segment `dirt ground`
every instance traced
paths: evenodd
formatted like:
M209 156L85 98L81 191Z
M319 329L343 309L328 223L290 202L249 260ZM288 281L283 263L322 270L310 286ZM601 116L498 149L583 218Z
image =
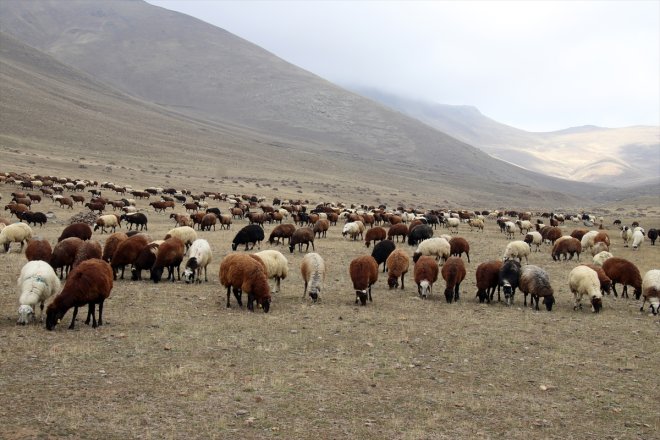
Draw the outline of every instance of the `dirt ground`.
M183 283L118 280L104 309L104 325L97 329L88 328L79 317L74 331L68 330L70 311L52 333L41 324L17 326L18 293L15 281L26 258L15 244L9 254L0 254L0 438L122 438L169 439L192 438L448 439L529 438L584 439L658 439L660 391L658 381L660 324L658 318L639 312L639 301L606 296L602 314L574 310L566 276L577 262L552 262L549 245L531 256L530 263L548 270L558 301L551 313L523 307L521 294L516 294L514 307L476 302L475 271L480 262L501 257L507 242L491 219L482 234L462 224L459 235L470 241L470 261L458 304L447 304L443 297L444 281L439 279L429 300L418 299L411 271L406 277L406 290L389 290L382 272L373 290L373 303L357 307L347 268L352 258L371 252L361 243L343 239L340 225L331 227L327 237L315 241L316 250L324 259L329 270L319 304L302 298L303 284L299 269L303 254L279 247L289 262L289 275L282 283L283 292L275 294L269 314L238 309L232 297L232 308L225 308L225 293L218 279L219 262L231 251L231 240L246 221L237 219L230 230L197 233L210 242L214 253L207 284L189 285ZM634 261L642 273L660 266L660 245L646 241L638 253L626 248L612 225L614 214L605 217L612 241L612 254ZM56 218L34 232L54 243L68 218L82 209L64 212L47 199L33 209L54 212ZM174 225L168 216L148 211L150 236L159 240ZM645 228L660 226L657 211L638 219ZM3 207L16 188L0 184ZM109 234L94 233L93 239L103 242ZM569 234L576 226L567 222L563 229ZM397 244L412 255L413 249L406 244ZM227 203L210 203L225 211ZM634 220L626 211L623 223ZM267 237L274 225L265 225ZM147 200L137 204L146 210Z

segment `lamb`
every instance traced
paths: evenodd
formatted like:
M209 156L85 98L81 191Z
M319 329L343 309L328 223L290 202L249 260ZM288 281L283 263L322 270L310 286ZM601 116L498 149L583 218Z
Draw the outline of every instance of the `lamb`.
M128 225L128 229L131 230L134 224L137 230L148 230L148 217L143 213L137 212L135 213L126 213L120 216L120 220L124 220Z
M532 245L536 245L535 252L538 252L543 241L542 235L537 231L532 231L528 233L527 233L524 239L524 242L528 244L531 251Z
M593 264L583 264L596 272L599 280L601 291L603 295L610 294L611 286L612 285L611 280L606 274L604 270L600 266Z
M387 231L383 227L378 226L371 228L366 232L365 237L365 245L368 249L373 240L375 246L377 241L381 241L387 239Z
M533 227L532 223L528 220L517 220L515 223L518 227L520 231L521 235L523 235L530 232L533 228ZM525 231L524 233L522 232Z
M315 303L317 301L324 284L326 273L325 263L322 257L316 253L309 253L304 256L301 265L301 272L304 283L304 290L302 298L304 299L307 294L309 286L309 295Z
M521 270L521 265L518 261L512 260L506 260L500 268L498 285L501 286L505 297L505 304L508 306L512 306L516 288L518 287Z
M404 290L404 278L409 268L409 257L407 253L400 249L392 251L388 257L386 263L388 270L388 285L390 289L398 287L398 279L401 278L401 289Z
M534 307L534 301L536 304L534 309L539 310L539 297L543 297L543 301L547 311L551 311L552 307L555 302L554 293L550 282L548 273L540 267L532 265L527 265L521 269L519 281L519 286L520 290L524 295L524 306L526 306L527 295L531 293L530 307Z
M633 240L632 247L633 251L638 250L641 246L644 240L644 234L643 230L635 230L632 235L632 242Z
M22 252L24 246L32 237L32 229L27 224L21 223L15 223L7 226L0 230L0 243L4 248L5 252L8 253L12 242L20 243L19 253Z
M101 259L103 252L100 243L94 241L88 240L90 241L83 241L81 245L78 248L73 262L72 267L73 268L77 267L81 262L92 258Z
M112 228L113 234L115 231L117 226L121 227L120 221L120 217L113 214L103 215L99 217L96 221L95 228L94 226L94 231L101 229L101 233L105 233L105 227Z
M132 264L131 273L131 279L134 281L142 280L142 271L146 269L150 270L153 266L156 260L156 259L160 245L165 241L163 240L158 240L149 243L141 249Z
M430 238L433 236L433 230L431 226L424 224L420 224L416 226L409 229L408 239L408 245L415 246L421 242Z
M17 324L24 325L31 321L35 321L35 308L38 303L40 304L41 316L43 316L44 303L47 299L61 289L60 282L56 274L52 268L46 261L34 260L25 264L21 270L17 283L20 293L19 300L18 319Z
M357 240L358 236L362 240L365 227L362 221L356 220L357 221L350 222L345 224L342 231L342 236L349 236L353 240Z
M624 246L624 247L628 247L628 243L632 238L633 231L632 230L629 226L622 226L621 229L621 236L623 240Z
M302 245L306 244L306 252L308 251L310 242L314 251L314 234L311 228L305 227L301 227L295 231L291 238L290 242L289 247L290 252L293 253L296 245L298 244L299 252L302 252Z
M647 235L650 241L651 241L651 245L653 245L654 246L659 234L658 235L658 230L654 228L650 228L647 234Z
M470 219L468 223L470 227L470 231L472 232L474 227L475 228L476 228L482 232L484 231L484 223L482 219Z
M185 251L185 244L182 240L175 236L173 236L168 238L160 245L156 256L156 260L150 270L151 278L154 283L158 283L161 279L164 268L168 268L168 274L167 279L174 282L174 270L177 269L177 279L180 280L180 265L183 259Z
M469 243L464 238L460 237L454 237L449 241L450 247L450 252L452 256L461 257L464 252L467 258L468 262L470 262L469 251L470 250Z
M577 261L579 261L579 257L582 250L581 244L580 240L572 237L566 236L567 237L556 241L551 254L554 261L560 261L562 256L564 257L564 261L572 259L575 254L577 254Z
M612 287L615 297L617 296L615 285L620 282L623 286L622 297L628 297L627 290L627 286L630 285L635 289L634 292L635 299L639 299L641 295L641 289L642 279L638 268L631 262L622 258L613 257L608 259L603 263L602 267L606 274L612 280Z
M168 231L164 239L166 240L172 237L179 238L185 245L187 250L197 238L197 235L193 228L186 226L176 227ZM263 240L263 233L262 238Z
M69 271L72 267L74 261L78 250L84 241L76 237L69 237L57 243L53 250L49 263L55 271L60 268L60 278L61 280L64 276L65 269L68 277Z
M117 247L120 243L128 238L126 234L122 232L118 232L110 235L105 242L102 257L103 260L110 263L113 255Z
M642 289L643 301L639 311L642 312L647 301L650 303L650 309L653 315L657 315L660 311L660 270L654 269L646 272L642 281Z
M280 243L280 238L283 239L287 238L290 244L291 237L295 231L296 227L292 224L279 224L272 230L268 240L269 244L273 244L274 242L279 245ZM282 243L285 241L282 239Z
M358 304L358 298L362 306L366 306L367 298L372 302L371 288L373 284L375 284L378 278L378 264L374 258L368 255L365 255L354 258L349 265L349 271L350 275L356 295L355 303Z
M479 299L479 303L483 303L487 300L489 303L492 301L496 287L498 292L498 301L500 293L499 278L499 273L502 266L502 261L496 260L492 260L481 264L477 267L476 274L476 282L478 291L476 295Z
M507 246L503 257L504 261L511 259L518 258L521 264L522 262L522 257L524 257L526 261L526 264L528 264L528 257L530 253L530 248L526 242L520 240L510 242Z
M602 294L600 288L600 284L597 273L589 267L581 265L574 268L569 275L569 287L575 298L574 310L582 309L581 298L585 295L589 296L592 306L592 312L597 313L602 309Z
M276 279L276 288L274 293L279 293L281 280L286 278L288 274L288 262L285 256L280 252L276 250L266 250L255 253L254 255L258 256L263 262L266 268L266 273L269 279Z
M435 256L436 261L441 260L445 261L451 256L451 246L448 240L443 237L433 237L420 243L413 255L413 261L416 263L421 256Z
M420 256L414 265L414 278L418 288L418 295L424 299L431 295L433 284L437 281L439 270L437 263L431 256Z
M58 242L70 237L76 237L82 240L89 240L92 235L92 228L88 225L84 223L73 223L65 228L58 239Z
M133 264L137 258L140 252L148 243L148 238L142 234L136 234L136 235L129 237L118 244L114 253L111 259L111 265L113 272L113 279L116 280L117 274L117 270L121 267L121 279L124 279L125 266L128 264Z
M232 243L232 250L235 251L239 245L245 245L245 250L248 251L248 245L252 244L251 249L256 245L260 248L260 244L264 239L264 230L260 226L256 225L247 225L240 230L235 236Z
M377 263L378 265L383 264L383 274L386 270L386 261L390 254L395 250L396 246L392 240L387 239L381 241L375 245L371 255Z
M270 307L271 301L270 289L266 272L262 260L259 261L251 256L243 254L230 254L223 259L220 265L220 271L219 275L221 284L227 288L227 307L230 308L230 293L232 290L240 307L242 307L241 293L248 293L248 309L254 312L253 303L255 299L262 307L265 313L268 313Z
M46 329L52 330L70 308L74 307L72 320L69 329L74 329L75 321L79 307L88 304L88 314L85 324L89 324L90 316L92 320L92 328L103 325L102 315L104 302L110 295L113 285L112 269L108 263L98 259L91 259L83 262L74 269L69 276L61 293L57 295L47 308ZM95 317L95 304L99 304L99 314L98 323Z
M460 283L465 279L466 273L465 265L460 257L450 257L442 267L441 274L446 283L446 287L444 292L447 302L451 304L453 301L459 301L459 293Z
M35 261L39 260L49 262L51 257L52 251L51 245L47 240L36 237L28 241L25 252L25 255L28 261Z
M405 241L407 236L409 232L407 225L402 223L398 223L390 226L388 232L387 237L390 241L395 236L398 243L399 239L399 236L401 236L403 241Z

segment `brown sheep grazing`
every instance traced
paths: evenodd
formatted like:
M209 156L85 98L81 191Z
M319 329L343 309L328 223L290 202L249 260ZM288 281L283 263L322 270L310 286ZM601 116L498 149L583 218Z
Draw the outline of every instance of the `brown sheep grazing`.
M539 297L544 297L543 301L547 311L551 311L554 303L555 303L554 294L549 278L548 273L544 270L537 266L531 265L525 265L521 270L519 281L519 289L524 295L524 305L526 306L527 295L531 293L530 307L534 307L535 302L535 309L539 311Z
M630 284L634 289L634 293L635 299L639 299L641 295L641 289L642 279L639 269L631 262L622 258L613 257L608 259L603 263L602 268L607 276L611 279L612 287L615 297L618 296L615 287L617 283L621 283L623 285L622 298L624 297L628 298L627 287Z
M414 265L414 278L418 288L418 295L424 299L431 295L433 285L437 280L439 272L438 264L433 256L420 256Z
M601 291L604 294L610 294L612 283L611 279L608 277L602 267L594 264L582 264L590 268L596 272L600 283Z
M134 281L142 280L142 271L151 269L155 262L159 246L165 240L160 240L158 241L149 243L149 244L141 249L135 261L133 262L131 270L131 279Z
M571 232L570 236L577 239L577 240L581 240L582 238L588 231L584 229L576 229Z
M58 239L58 242L70 237L76 237L82 240L89 240L92 235L92 228L88 224L82 223L73 223L65 228Z
M398 223L391 226L388 231L387 237L390 241L394 237L396 237L396 242L400 241L399 240L399 236L401 236L404 243L408 234L408 226L402 223Z
M102 257L103 260L110 263L118 245L122 242L128 238L127 234L122 232L117 232L110 235L106 240L104 246Z
M327 232L329 228L329 221L326 219L319 219L314 223L313 230L315 237L316 237L318 233L318 238L327 237Z
M404 290L404 278L409 268L409 262L410 258L406 252L400 249L395 249L388 257L386 261L386 266L388 269L388 285L390 289L397 288L398 286L398 279L401 278L401 289ZM376 229L373 228L369 230Z
M450 247L450 255L453 256L461 257L462 254L465 253L467 258L467 261L470 262L469 251L470 250L469 243L464 238L460 237L454 237L449 241Z
M366 231L365 238L365 244L368 249L372 241L374 242L374 246L377 241L381 241L387 239L387 231L383 227L377 226L370 229Z
M355 303L358 304L358 298L362 306L365 306L367 302L367 298L372 302L371 286L375 284L378 278L378 265L373 257L369 255L357 257L350 262L349 269L350 275L356 295Z
M214 231L216 230L216 226L218 218L217 217L214 213L206 213L202 218L202 220L200 224L200 230L205 231L210 231L212 226Z
M227 307L230 307L230 295L232 290L240 307L242 307L241 293L246 293L248 296L248 309L254 312L253 303L255 300L261 305L265 313L268 313L271 302L270 285L269 287L265 266L261 260L245 254L229 254L221 262L219 275L221 284L227 288Z
M280 239L282 239L282 243L284 243L284 239L288 239L289 244L292 236L296 229L295 225L291 224L279 224L272 230L268 240L269 244L280 244Z
M314 233L312 229L307 227L301 227L295 231L291 237L289 247L290 252L293 253L297 244L300 252L302 252L302 245L306 244L306 252L308 251L310 242L314 251Z
M73 270L67 280L61 293L55 297L47 309L46 328L52 330L70 308L74 307L72 320L69 329L74 329L75 321L79 307L88 305L88 314L85 324L89 325L91 317L93 329L102 324L103 303L110 295L113 285L112 270L109 264L99 259L91 259L82 262ZM99 317L97 322L95 315L95 304L99 304Z
M117 271L121 267L121 279L124 278L125 265L134 263L143 247L145 247L148 243L148 238L143 234L136 234L136 235L129 237L118 245L111 259L111 265L113 272L113 276L116 281Z
M572 259L575 254L577 254L577 261L579 261L579 257L582 250L582 246L580 241L576 238L572 237L566 237L561 240L556 240L552 250L552 257L554 261L560 261L562 256L564 257L564 261Z
M185 245L183 241L176 237L170 237L163 242L159 247L156 257L156 260L151 268L151 278L154 283L157 283L161 280L164 268L168 268L168 274L167 279L174 282L174 270L177 269L178 280L180 280L180 265L183 260L185 252Z
M68 277L69 271L72 267L74 261L79 247L80 247L84 241L76 237L69 237L57 243L53 250L49 263L55 271L60 267L60 278L61 280L64 276L65 269Z
M448 303L459 300L459 293L460 283L465 279L466 271L463 260L459 257L450 257L442 267L441 273L443 278L446 282L446 287L444 293Z
M476 273L477 295L480 303L484 303L486 301L491 302L495 292L495 288L497 288L498 294L498 300L500 295L499 276L499 272L502 266L502 261L496 260L492 260L481 264L477 268Z
M594 239L594 243L598 243L600 242L604 243L609 247L611 243L610 244L610 239L608 234L604 231L599 231L596 235Z
M52 248L48 240L43 239L39 238L33 238L28 241L25 252L25 255L28 261L43 260L41 261L49 262L51 258L52 252Z
M86 260L93 259L101 259L103 251L99 242L89 240L82 243L78 249L72 266L74 269L81 263Z

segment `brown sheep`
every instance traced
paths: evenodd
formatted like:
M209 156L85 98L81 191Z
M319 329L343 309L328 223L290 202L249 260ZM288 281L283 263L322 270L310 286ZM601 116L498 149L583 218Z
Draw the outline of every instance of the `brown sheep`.
M200 229L203 231L210 231L212 226L214 231L216 230L217 218L216 214L210 213L209 213L204 215L200 224Z
M617 282L623 284L622 299L624 296L628 299L627 288L628 285L633 286L635 299L639 299L641 295L641 289L642 279L638 268L631 262L622 258L613 257L608 259L603 263L602 267L606 275L611 279L612 287L615 297L618 297L615 286Z
M55 297L47 309L46 328L52 330L70 308L74 307L72 320L69 329L74 329L75 321L79 307L88 305L88 313L85 324L89 325L90 317L92 321L92 327L102 326L103 303L110 295L113 285L112 270L109 264L99 259L90 259L81 263L72 271L65 284L61 293ZM95 315L95 304L99 304L99 317L97 322Z
M151 278L154 283L158 283L161 279L164 268L168 268L168 274L167 279L174 282L174 270L177 269L178 280L180 280L180 265L183 260L185 252L185 244L180 238L174 237L170 237L163 242L159 247L156 257L156 260L151 268Z
M465 279L466 273L465 265L460 257L450 257L442 267L441 272L443 278L446 282L446 287L444 293L448 303L459 300L459 293L460 283Z
M386 261L386 266L388 269L388 285L390 289L398 287L398 278L401 277L401 289L404 290L404 278L409 268L409 257L407 253L400 249L396 249L388 257ZM376 229L373 228L369 230Z
M142 271L146 269L150 270L153 265L154 265L160 244L165 240L158 240L149 244L141 249L135 261L133 262L131 270L131 279L134 281L142 280Z
M432 294L432 286L437 280L439 272L438 265L434 257L428 256L420 256L414 266L414 275L415 281L418 287L418 293L421 298L425 299Z
M476 274L476 282L478 290L476 295L479 299L479 302L482 303L486 301L491 302L495 293L495 289L497 286L498 295L498 299L500 295L499 276L499 272L502 266L502 261L496 260L492 260L481 264L477 267Z
M72 266L74 269L81 263L86 260L93 259L101 259L103 251L99 242L89 240L82 243L78 249Z
M284 239L288 239L289 244L292 236L296 229L295 225L291 224L279 224L272 230L268 240L269 244L275 243L279 245L280 243L280 238ZM282 240L283 245L284 240Z
M219 275L221 284L227 288L227 307L230 307L230 295L232 290L240 308L242 305L241 294L244 292L248 294L248 309L254 312L253 305L255 299L262 307L265 313L268 313L271 301L270 288L264 264L260 259L244 254L229 254L221 262Z
M84 241L76 237L69 237L57 243L53 250L49 263L55 271L60 267L60 279L63 279L65 270L66 270L67 276L73 264L78 249Z
M554 245L555 241L560 238L563 234L560 228L555 226L548 228L545 235L544 236L542 230L541 233L544 239L549 241Z
M43 260L41 261L50 262L51 257L52 253L52 248L48 240L37 238L31 238L28 242L25 252L26 257L28 261Z
M374 246L377 241L381 241L387 239L387 231L383 227L377 226L370 229L366 231L365 238L365 244L368 249L372 241L374 242Z
M577 239L577 240L581 240L582 238L588 231L584 229L576 229L571 232L570 236Z
M469 243L464 238L460 237L454 237L449 241L450 247L450 255L453 256L461 257L462 253L466 253L467 261L470 262L469 251L470 250Z
M327 236L327 232L329 228L329 221L326 219L319 219L314 223L313 230L315 236L315 238L318 233L318 238L326 237Z
M92 228L88 224L84 223L73 223L65 228L58 239L58 242L70 237L76 237L82 240L89 240L92 235Z
M387 234L387 238L391 240L393 236L396 237L396 242L400 241L399 240L399 236L401 236L403 241L405 242L407 236L409 231L407 225L400 223L393 224L389 229Z
M117 271L121 267L121 280L124 276L125 267L128 263L132 265L137 258L140 252L148 243L148 238L143 234L136 234L119 243L111 259L111 265L113 272L113 276L116 281Z
M301 227L295 231L291 237L289 247L290 252L293 253L296 245L298 244L299 252L302 252L302 245L306 244L306 251L307 253L310 244L310 242L314 251L314 234L311 228L305 227Z
M556 240L551 253L552 257L554 261L560 261L562 256L564 257L564 261L572 259L575 254L577 254L577 261L579 261L580 254L582 250L582 246L580 241L576 238L572 237L564 237L560 240Z
M120 243L128 238L127 234L122 232L118 232L110 235L105 242L102 258L105 261L110 263L113 255L117 247Z
M594 243L598 243L600 242L605 243L608 247L609 249L610 243L610 239L608 234L604 231L599 231L596 235L594 239Z
M582 264L594 270L598 274L598 278L600 283L601 291L604 294L610 294L612 283L611 279L608 277L602 267L594 264Z
M535 302L535 309L539 311L539 297L543 297L543 301L547 311L551 311L554 303L555 303L554 292L551 286L548 273L540 267L532 265L527 265L522 267L519 279L519 289L524 295L524 305L526 306L527 295L531 293L530 307L534 307Z
M373 257L369 255L357 257L350 262L349 269L350 275L356 295L355 303L358 304L358 298L362 306L366 306L367 298L372 302L371 286L375 284L378 278L378 265Z
M56 200L58 201L58 202L62 208L66 206L69 209L73 209L73 207L74 203L72 199L68 197L63 197Z

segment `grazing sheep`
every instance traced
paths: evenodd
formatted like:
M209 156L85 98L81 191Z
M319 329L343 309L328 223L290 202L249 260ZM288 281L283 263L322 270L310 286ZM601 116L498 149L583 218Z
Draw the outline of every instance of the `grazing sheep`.
M197 238L197 235L193 228L186 226L176 227L168 231L164 238L166 240L172 237L176 237L183 241L187 250Z
M297 244L300 252L302 252L302 245L306 244L306 252L308 251L310 243L315 251L314 244L314 234L312 229L307 227L301 227L294 232L290 240L289 249L291 253L293 253Z
M622 298L624 297L628 298L627 290L627 286L630 285L635 289L634 292L635 299L639 299L641 292L641 287L642 279L638 268L631 262L622 258L613 257L606 260L602 265L602 267L606 274L612 281L612 287L615 297L618 296L615 287L617 283L621 283L623 285Z
M446 224L445 222L446 227L450 229L450 233L457 234L459 233L460 219L451 217L446 219Z
M88 314L85 324L89 324L90 318L92 319L92 327L102 326L103 303L110 295L113 285L112 269L108 263L98 259L91 259L83 262L74 269L70 274L61 293L57 295L47 308L46 329L52 330L70 308L74 307L72 320L69 329L74 329L75 321L79 307L88 304ZM95 316L95 304L99 304L99 313L98 324Z
M372 302L371 286L376 283L378 276L378 265L375 259L368 255L357 257L350 262L349 269L350 275L356 295L355 303L358 304L358 298L362 306L366 306L367 298Z
M602 266L604 262L608 259L613 257L613 253L612 255L611 253L606 251L602 251L597 254L593 257L593 264L600 266Z
M69 271L72 267L74 261L78 250L84 241L76 237L69 237L57 243L53 249L53 251L49 263L55 271L60 267L60 280L64 277L65 270L68 276Z
M498 260L492 260L481 264L477 267L476 274L476 282L478 291L476 295L479 299L479 303L483 303L487 300L489 303L492 301L496 287L498 292L498 302L500 294L499 279L499 273L503 263Z
M7 226L0 230L0 243L4 248L5 252L8 253L12 242L20 243L19 253L22 252L24 246L32 237L32 229L27 224L21 223L15 223Z
M532 231L528 233L527 233L524 239L524 242L528 244L531 251L532 245L536 245L535 252L538 252L543 241L542 235L537 231Z
M82 244L78 247L75 258L71 267L74 268L78 265L83 261L94 258L101 259L103 251L101 246L99 242L88 240L90 241L83 241Z
M327 232L329 228L329 221L326 219L319 219L314 223L313 230L315 237L318 233L318 238L326 237L327 236Z
M183 276L186 283L196 282L201 284L201 271L204 270L204 280L208 283L207 272L207 267L212 259L212 252L208 241L201 239L197 239L192 244L188 252L189 259L187 261Z
M528 233L534 228L531 222L527 220L517 220L515 223L518 227L520 231L521 235L526 235L524 234Z
M103 215L97 219L95 224L94 231L101 229L101 233L105 233L105 227L112 228L113 234L115 231L117 226L121 226L119 221L119 217L113 214Z
M548 273L540 267L532 265L527 265L521 269L519 281L519 289L524 295L524 306L526 306L527 295L531 293L530 307L534 307L535 302L535 309L539 311L539 297L543 297L543 301L547 311L551 311L552 307L555 302L554 293L550 282Z
M269 244L280 244L280 239L282 239L282 244L284 243L284 239L288 239L289 243L292 236L296 229L295 224L279 224L272 230L268 240Z
M658 235L658 230L654 228L650 228L647 234L647 235L650 241L651 241L651 245L655 245L655 241L657 240L659 233Z
M437 280L439 272L438 264L435 259L429 256L420 256L414 265L414 278L418 288L418 295L424 299L431 295L433 285Z
M155 263L159 247L165 240L157 240L148 244L141 249L132 264L131 273L131 279L134 281L142 280L142 271L151 269Z
M514 297L517 286L518 288L521 269L521 265L518 261L512 260L506 260L500 268L498 285L501 286L505 297L505 303L508 307L513 304Z
M43 316L44 302L61 288L60 282L56 274L52 268L46 261L34 260L25 264L21 270L17 283L20 293L19 300L18 319L17 324L24 325L31 321L35 321L35 308L38 303L40 304L41 316Z
M349 236L353 240L357 240L357 238L363 239L363 234L366 229L362 221L356 220L357 221L350 222L345 224L342 231L342 236Z
M127 234L121 232L117 232L110 235L106 240L104 246L102 258L105 261L110 263L113 255L117 247L120 243L128 238Z
M302 298L304 299L307 294L309 286L309 295L315 303L317 301L325 280L326 272L325 264L323 258L318 253L309 253L304 256L301 265L301 272L304 283L304 290Z
M505 221L504 224L504 231L508 239L513 239L515 234L516 228L516 224L510 221Z
M51 257L52 252L52 248L48 240L35 237L28 241L25 252L25 255L28 261L35 261L39 260L49 262Z
M280 252L276 250L266 250L255 253L254 255L260 258L263 262L266 268L267 278L276 280L276 288L274 293L279 293L281 280L286 278L288 274L288 262L285 256Z
M141 250L148 244L149 240L144 234L136 234L136 235L129 237L118 244L114 253L111 259L111 265L113 273L113 279L116 280L117 274L117 270L121 267L121 279L124 279L125 266L128 264L134 264L139 255Z
M374 258L378 265L383 264L383 274L386 270L386 261L390 254L396 249L396 244L391 240L387 239L381 241L375 245L371 255Z
M540 232L544 240L549 242L553 244L559 239L563 236L562 230L559 227L554 226L550 227L544 227Z
M552 257L554 261L561 261L561 257L564 256L564 261L572 259L575 254L577 254L577 261L579 261L579 257L582 250L581 244L580 240L569 236L565 236L565 238L556 241L553 247L552 252Z
M368 249L373 240L375 246L377 241L381 241L387 239L387 231L383 227L378 226L371 228L367 231L365 235L365 244Z
M582 309L581 298L585 295L589 296L592 306L592 312L597 313L602 309L602 295L600 287L600 284L597 273L592 269L586 266L581 265L576 267L570 272L568 280L569 282L569 287L575 298L574 310Z
M643 230L635 230L632 235L632 242L633 240L632 247L633 251L638 250L641 246L644 240L644 234Z
M471 233L473 230L473 228L476 228L482 232L484 231L484 224L483 220L476 218L478 219L470 219L468 222L470 229Z
M208 213L204 214L200 223L200 230L205 231L210 231L212 226L214 231L216 230L216 225L218 220L217 216L213 213Z
M609 247L606 243L602 242L598 242L594 244L594 245L591 249L591 251L592 257L596 255L601 252L607 252L609 251Z
M610 240L609 236L606 231L600 230L599 230L595 236L593 240L594 245L598 243L605 243L609 248L610 244Z
M260 244L264 239L264 230L258 225L251 224L244 227L236 234L232 242L232 250L235 252L239 245L245 245L245 250L248 251L248 245L252 245L250 249L254 248L255 244L260 249Z
M400 241L399 240L399 236L401 236L403 241L405 241L408 234L409 233L408 226L402 223L398 223L390 226L388 232L387 237L390 241L394 237L396 237L396 242Z
M135 213L126 213L120 216L120 220L124 220L128 225L128 229L131 231L134 224L137 230L148 230L148 219L146 215L142 213L137 212Z
M58 239L58 242L70 237L76 237L82 240L89 240L92 235L92 228L88 224L84 223L73 223L65 228Z
M431 226L424 224L420 224L409 229L408 239L408 245L412 246L416 246L421 242L430 238L433 236L433 230Z
M450 252L452 256L461 257L464 252L467 258L467 261L470 262L469 252L470 248L469 243L464 238L460 237L454 237L449 241L450 247Z
M173 236L168 238L160 245L156 256L156 260L151 268L150 273L151 280L155 283L157 283L161 280L164 269L167 268L168 272L167 280L175 281L174 276L174 270L177 269L177 279L180 280L180 265L183 260L185 252L185 245L183 241L177 237Z
M639 312L643 311L644 306L647 301L650 303L650 309L653 315L657 315L660 311L660 270L654 269L646 272L642 281L642 294L644 298Z
M632 238L633 231L632 230L629 226L622 226L621 229L621 236L623 240L624 246L624 247L628 247L628 243Z
M465 265L460 257L450 257L442 267L441 272L442 276L446 283L446 287L444 292L446 300L450 304L454 301L459 301L459 293L460 283L465 279L466 273Z
M390 289L398 287L398 279L401 278L401 289L404 290L404 278L409 268L409 257L407 253L400 249L396 249L388 257L386 263L388 270L388 285Z
M442 259L443 262L449 258L451 254L451 246L448 240L443 237L433 237L420 243L413 255L413 261L416 263L421 256L435 256L436 261Z
M530 248L528 244L521 240L518 240L508 243L503 257L504 261L517 258L519 259L520 263L522 263L522 258L524 257L526 261L526 264L528 264L528 257L530 253Z
M608 294L609 296L610 292L612 283L610 278L606 274L602 267L594 264L582 264L594 270L597 273L600 285L602 295Z
M265 313L268 313L270 307L271 301L270 289L263 261L260 258L259 261L251 256L244 254L230 254L223 259L220 265L220 281L223 286L227 288L227 307L230 307L230 292L233 290L234 295L240 307L242 307L241 293L246 293L248 296L248 309L254 312L253 303L255 299L261 305Z
M581 240L583 237L588 231L585 229L576 229L571 232L570 236L579 240Z

